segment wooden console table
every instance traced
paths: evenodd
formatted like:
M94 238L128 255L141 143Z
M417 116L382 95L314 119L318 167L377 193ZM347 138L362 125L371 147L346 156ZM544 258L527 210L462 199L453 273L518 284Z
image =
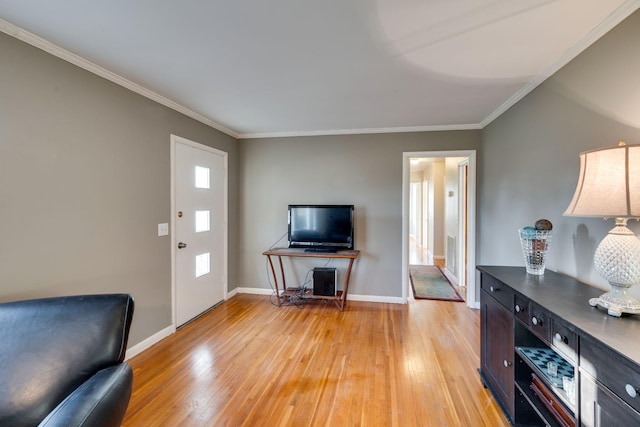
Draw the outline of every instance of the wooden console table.
M304 249L292 248L273 248L262 253L267 257L274 280L276 295L279 307L281 305L280 296L294 296L296 291L287 288L283 265L282 261L282 257L298 257L340 259L348 259L349 261L344 284L344 289L341 291L337 291L335 296L328 296L314 295L310 292L305 292L302 298L333 300L341 311L345 308L351 271L354 261L358 258L360 251L356 250L339 250L336 252L305 252ZM279 290L278 280L272 259L272 255L278 258L280 269L280 274L282 281L282 295Z

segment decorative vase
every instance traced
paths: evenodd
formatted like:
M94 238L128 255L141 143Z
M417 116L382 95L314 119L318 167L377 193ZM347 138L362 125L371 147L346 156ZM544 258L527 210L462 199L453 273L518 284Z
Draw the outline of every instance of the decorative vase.
M530 227L518 229L520 239L523 257L527 273L535 275L540 275L544 274L547 256L552 233L551 230L537 230Z

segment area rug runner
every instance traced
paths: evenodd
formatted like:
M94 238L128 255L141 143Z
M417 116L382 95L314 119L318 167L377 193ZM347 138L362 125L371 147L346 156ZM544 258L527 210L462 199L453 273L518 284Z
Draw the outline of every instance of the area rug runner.
M430 299L437 300L464 301L460 295L445 276L438 266L419 265L409 265L409 271L410 279L414 294L415 299Z

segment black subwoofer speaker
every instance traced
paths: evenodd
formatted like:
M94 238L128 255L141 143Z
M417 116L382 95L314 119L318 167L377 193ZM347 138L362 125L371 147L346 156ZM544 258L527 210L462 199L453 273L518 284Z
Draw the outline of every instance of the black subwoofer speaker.
M336 268L315 267L313 271L313 295L328 296L335 296L336 292L337 272Z

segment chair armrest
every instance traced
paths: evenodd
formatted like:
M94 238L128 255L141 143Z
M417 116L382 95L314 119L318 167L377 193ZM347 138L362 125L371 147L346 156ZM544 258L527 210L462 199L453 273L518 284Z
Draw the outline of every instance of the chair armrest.
M131 394L133 381L133 372L127 363L122 363L99 371L85 382L59 404L38 426L42 427L119 427L125 414Z

